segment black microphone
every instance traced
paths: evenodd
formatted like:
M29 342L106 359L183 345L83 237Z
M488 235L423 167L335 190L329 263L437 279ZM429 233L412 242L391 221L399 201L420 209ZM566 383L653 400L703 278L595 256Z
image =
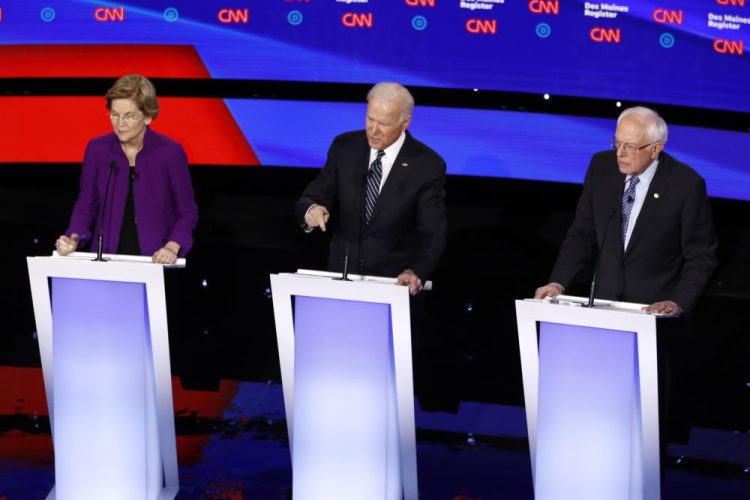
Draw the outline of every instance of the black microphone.
M372 169L368 167L367 171L362 176L360 182L360 200L358 213L359 217L358 243L359 261L359 271L360 275L365 275L364 264L363 239L363 234L366 222L365 221L365 201L367 180L371 174Z
M603 248L606 243L606 239L609 228L615 212L614 207L609 211L607 223L603 235L601 247L598 249L596 261L591 283L587 307L594 307L594 297L596 285L598 270L600 262L602 252Z
M337 280L348 281L352 281L348 277L348 270L349 256L350 244L348 238L347 240L344 259L343 264L343 270L341 278L336 278Z
M350 236L347 237L346 246L343 264L343 269L342 276L335 279L345 281L351 281L348 277L350 251L351 233L351 223L350 225ZM358 238L360 254L361 256L362 230L362 214L363 210L362 207L364 195L364 185L368 175L365 173L360 181L361 185L359 227L359 231ZM362 274L363 260L360 258L360 274ZM355 209L352 213L356 213Z
M634 201L634 197L631 195L630 194L627 198L627 203L633 203Z
M112 175L118 168L115 160L112 160L110 166L105 187L105 192L103 201L99 215L99 229L98 240L97 255L94 261L105 261L102 256L103 252L103 230L104 214L106 211L110 188L110 183Z

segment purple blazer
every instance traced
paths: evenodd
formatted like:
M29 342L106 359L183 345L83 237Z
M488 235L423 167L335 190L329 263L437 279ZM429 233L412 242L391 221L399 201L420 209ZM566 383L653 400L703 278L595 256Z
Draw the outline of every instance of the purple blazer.
M143 147L136 158L134 189L134 203L138 236L142 254L150 256L169 241L180 243L180 256L186 255L192 247L192 234L198 219L198 212L188 168L186 154L180 144L148 128L144 137ZM98 238L100 222L103 226L103 248L105 253L117 253L128 188L128 175L129 163L114 132L89 141L86 148L80 181L80 190L66 234L78 233L81 241L80 246L84 248ZM109 198L100 217L108 176L111 172Z

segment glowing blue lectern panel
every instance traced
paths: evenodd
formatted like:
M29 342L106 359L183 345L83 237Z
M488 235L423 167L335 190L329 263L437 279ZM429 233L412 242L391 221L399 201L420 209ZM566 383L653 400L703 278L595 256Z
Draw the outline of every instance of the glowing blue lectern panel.
M401 498L401 484L391 479L399 477L398 442L390 308L388 304L296 296L295 304L295 362L294 445L292 459L295 498L308 500L338 498L376 499ZM388 495L389 484L393 491Z
M55 485L47 496L48 500L128 499L171 500L177 495L179 488L163 266L152 263L150 257L105 255L106 262L93 262L94 254L77 252L68 256L28 257L27 262L46 394L55 451ZM185 267L184 258L173 267Z
M52 278L52 302L54 369L54 419L56 499L108 498L112 499L157 498L162 482L161 464L148 459L149 451L158 450L152 368L150 352L150 334L148 326L145 284L81 279Z
M516 308L532 473L536 500L660 500L659 428L657 346L657 318L643 311L643 304L596 300L593 307L578 307L589 302L585 297L560 296L554 300L517 300Z
M396 278L349 275L350 281L335 279L339 274L299 269L295 274L271 274L275 321L293 472L294 500L314 500L331 498L393 500L419 500L418 492L409 299L408 287L396 285Z
M637 403L635 390L638 378L636 362L636 333L553 323L542 322L540 326L539 347L539 404L538 408L535 492L537 499L570 499L581 500L628 499L631 482L631 444L640 441L640 427L633 408Z

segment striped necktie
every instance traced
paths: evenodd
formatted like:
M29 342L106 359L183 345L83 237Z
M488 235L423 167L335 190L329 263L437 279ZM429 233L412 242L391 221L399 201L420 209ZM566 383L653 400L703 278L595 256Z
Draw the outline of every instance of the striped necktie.
M368 224L374 211L374 209L379 195L381 178L382 178L382 164L381 160L385 153L383 149L377 151L377 156L370 166L367 177L367 184L365 200L365 219Z
M631 212L634 204L636 187L639 182L639 177L631 177L628 187L623 194L622 203L622 218L621 239L624 245L626 238Z

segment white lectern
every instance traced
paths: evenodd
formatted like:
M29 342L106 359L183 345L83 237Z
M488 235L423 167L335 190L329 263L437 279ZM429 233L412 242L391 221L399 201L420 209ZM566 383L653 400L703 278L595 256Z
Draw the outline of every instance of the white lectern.
M395 279L381 279L351 275L352 282L333 279L334 274L300 271L296 274L271 275L274 309L293 472L293 488L295 500L342 498L364 500L416 500L418 496L409 299L408 287L394 285Z
M27 261L55 454L55 485L47 498L60 500L103 499L173 499L179 490L163 268L148 257L106 255L107 262L92 261L96 254L76 253L65 257L29 257ZM184 258L174 267L185 267Z
M585 298L561 296L555 301L516 301L516 307L531 460L536 500L656 500L660 499L659 440L656 317L642 312L643 305L597 300L593 308L584 308Z

